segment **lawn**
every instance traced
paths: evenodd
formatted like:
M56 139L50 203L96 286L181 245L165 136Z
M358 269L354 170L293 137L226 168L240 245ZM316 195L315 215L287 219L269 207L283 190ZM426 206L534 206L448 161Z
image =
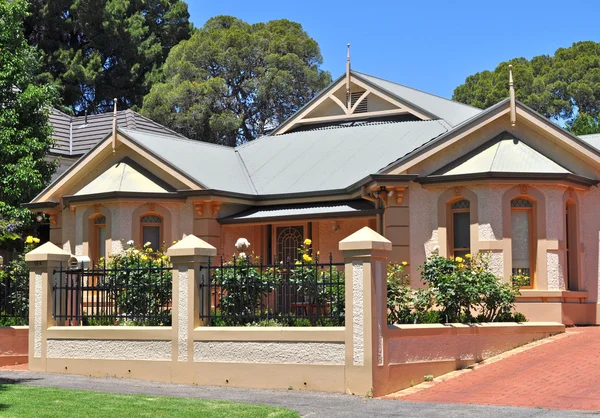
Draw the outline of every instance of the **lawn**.
M284 408L210 400L141 395L125 395L79 390L71 390L28 386L16 384L0 384L0 417L109 417L113 418L120 417L148 416L157 417L253 417L299 418L299 414Z

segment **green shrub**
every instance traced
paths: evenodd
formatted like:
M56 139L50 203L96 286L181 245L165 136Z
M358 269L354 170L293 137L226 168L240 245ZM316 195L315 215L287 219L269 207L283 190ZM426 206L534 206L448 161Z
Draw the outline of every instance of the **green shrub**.
M388 268L388 323L410 323L461 322L465 323L480 322L500 322L515 321L522 322L526 320L522 314L514 313L514 304L519 292L519 283L516 279L507 283L498 278L491 272L488 253L475 256L467 255L464 259L460 257L453 259L433 255L420 267L421 277L425 287L417 290L411 290L408 276L401 265L391 264Z
M168 306L172 299L172 274L170 270L162 270L171 267L170 260L162 251L153 251L148 242L140 248L136 248L130 240L129 247L120 253L113 255L106 264L106 268L110 271L110 278L113 282L113 286L119 290L115 300L120 309L119 313L123 318L116 317L110 324L147 326L158 325L171 325L171 310ZM86 320L90 326L94 321L99 325L108 325L109 319L93 319L88 317Z

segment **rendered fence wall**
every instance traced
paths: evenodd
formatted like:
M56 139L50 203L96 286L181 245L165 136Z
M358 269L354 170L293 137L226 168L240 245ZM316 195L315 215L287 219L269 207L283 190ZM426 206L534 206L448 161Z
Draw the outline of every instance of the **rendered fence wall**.
M385 266L392 243L368 228L364 228L339 243L345 262L345 327L203 327L200 316L200 284L207 280L207 268L201 269L216 252L214 248L191 234L167 250L173 264L172 327L81 326L56 326L52 316L52 293L53 271L71 255L48 242L27 255L30 271L30 301L29 370L100 376L129 377L156 381L259 388L302 389L353 393L359 395L382 395L408 386L421 380L425 374L438 374L527 342L565 330L561 324L511 324L478 326L427 326L387 327Z
M0 327L0 366L12 365L26 363L28 359L28 342L29 330L27 326L14 326L12 327Z

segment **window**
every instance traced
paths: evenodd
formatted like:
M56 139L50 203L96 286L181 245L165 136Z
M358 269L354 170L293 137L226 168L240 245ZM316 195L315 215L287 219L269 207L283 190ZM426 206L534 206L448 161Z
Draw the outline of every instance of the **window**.
M99 260L99 258L106 256L106 216L99 216L93 219L93 225L94 229L93 233L94 237L93 246L91 253L91 258L95 261Z
M449 241L450 252L448 256L455 257L463 257L470 252L470 201L465 199L454 201L451 205L451 221Z
M533 205L530 200L523 198L516 198L511 201L511 219L512 241L512 274L517 275L528 276L529 280L523 283L523 287L532 287L533 280L534 247L532 220L533 212Z
M578 255L579 251L578 242L578 229L577 210L576 203L570 199L566 204L565 210L566 242L567 281L566 285L568 290L579 290L579 268Z
M149 214L141 217L141 238L142 245L150 241L150 247L154 250L158 250L162 242L162 232L163 220L160 216L156 215Z
M288 227L278 227L276 233L276 242L277 260L285 262L289 261L293 263L299 258L299 249L303 242L303 226L290 226Z

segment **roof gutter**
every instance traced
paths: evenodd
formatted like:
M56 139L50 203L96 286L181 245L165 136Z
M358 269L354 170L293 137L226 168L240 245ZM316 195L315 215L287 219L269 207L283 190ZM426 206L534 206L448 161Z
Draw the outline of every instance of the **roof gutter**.
M502 180L516 182L526 180L551 181L566 181L575 184L588 187L597 186L600 180L596 180L570 173L515 173L493 172L485 172L481 173L475 173L452 175L436 175L419 178L414 181L421 184L438 184L451 183L463 181L490 180Z

